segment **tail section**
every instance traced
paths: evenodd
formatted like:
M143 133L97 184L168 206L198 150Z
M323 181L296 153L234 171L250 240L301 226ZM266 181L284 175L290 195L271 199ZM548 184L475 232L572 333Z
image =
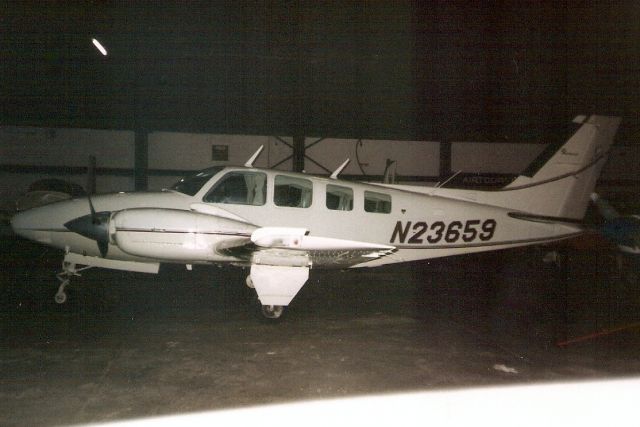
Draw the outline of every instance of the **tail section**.
M582 220L588 206L590 197L607 157L621 119L617 117L591 115L590 117L578 116L574 120L580 127L565 143L550 145L534 160L530 166L508 185L499 189L482 191L472 189L399 186L395 185L391 187L410 191L502 207L514 211L514 215L531 218L536 217L543 217L547 220L557 219Z
M593 115L588 118L579 115L574 121L581 124L577 131L565 143L558 147L549 147L512 183L494 193L496 204L536 215L574 219L582 219L587 209L590 195L593 191L598 177L607 157L611 145L620 122L620 118Z

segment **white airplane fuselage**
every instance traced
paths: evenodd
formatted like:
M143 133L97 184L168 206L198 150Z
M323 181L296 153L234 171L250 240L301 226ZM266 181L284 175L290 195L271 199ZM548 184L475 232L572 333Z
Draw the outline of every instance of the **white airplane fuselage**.
M193 196L173 191L141 193L121 193L93 196L91 200L97 212L117 212L137 208L157 208L165 210L198 213L209 207L218 208L237 216L258 227L295 227L308 229L308 235L394 246L396 250L390 255L363 263L356 266L372 266L512 247L551 241L574 236L582 232L578 226L553 222L525 222L510 216L511 209L442 197L437 194L437 190L415 187L416 192L380 185L359 183L270 170L231 167L222 170L214 176ZM64 224L76 218L89 214L88 198L79 198L33 209L23 213L12 224L18 234L41 243L88 256L100 256L95 241L67 229ZM208 228L200 230L185 224L181 232L163 229L147 230L138 237L148 241L148 247L159 246L153 261L186 263L190 264L243 261L217 252L215 245L228 238L229 234L215 232L215 223L219 218L214 215ZM252 171L261 172L267 175L267 190L265 204L258 206L228 203L205 203L203 198L225 174L237 171ZM287 207L274 204L274 180L276 176L298 177L312 182L312 202L307 207ZM327 185L344 187L353 190L353 204L351 210L327 209ZM387 195L391 201L390 212L365 212L364 191ZM111 242L106 259L145 261L145 257L125 252ZM314 267L345 267L338 262L315 261ZM184 251L190 242L197 242L202 250L195 252ZM148 210L148 223L152 224L158 211ZM242 226L239 232L251 233L255 228ZM158 235L168 236L175 235L173 240L157 240ZM419 192L429 191L436 194L432 195ZM190 253L202 255L189 258Z

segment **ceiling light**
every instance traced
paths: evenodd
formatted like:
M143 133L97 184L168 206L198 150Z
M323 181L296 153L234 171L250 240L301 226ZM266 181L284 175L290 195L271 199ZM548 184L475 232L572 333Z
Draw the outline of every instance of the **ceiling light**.
M92 41L95 47L99 50L102 55L107 56L107 51L97 39L93 38Z

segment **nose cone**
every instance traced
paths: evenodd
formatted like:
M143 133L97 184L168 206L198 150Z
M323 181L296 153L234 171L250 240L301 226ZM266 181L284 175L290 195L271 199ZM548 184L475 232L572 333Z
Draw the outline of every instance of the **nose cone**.
M66 213L63 205L68 202L63 202L30 209L20 212L13 217L10 222L13 230L17 235L44 243L49 243L51 233L63 231L68 231L64 226Z
M21 235L22 230L26 228L30 225L30 221L27 216L28 211L24 211L19 213L18 213L11 218L10 223L12 230L17 234Z
M108 223L110 212L97 212L99 213L86 215L74 219L65 223L64 227L70 231L74 232L91 239L98 241L104 239L108 240Z
M28 211L23 211L13 216L10 221L10 225L14 233L22 237L27 237L23 234L24 231L30 223L27 216L24 214Z

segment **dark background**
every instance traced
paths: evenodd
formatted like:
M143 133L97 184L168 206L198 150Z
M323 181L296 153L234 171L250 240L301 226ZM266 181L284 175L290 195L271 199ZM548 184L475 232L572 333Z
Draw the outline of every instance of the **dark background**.
M625 2L347 2L96 2L5 2L0 8L0 106L2 124L22 125L371 138L463 140L536 140L558 131L577 113L615 114L624 117L619 139L629 142L638 136L640 97L640 2ZM94 36L110 51L105 58L91 44Z

